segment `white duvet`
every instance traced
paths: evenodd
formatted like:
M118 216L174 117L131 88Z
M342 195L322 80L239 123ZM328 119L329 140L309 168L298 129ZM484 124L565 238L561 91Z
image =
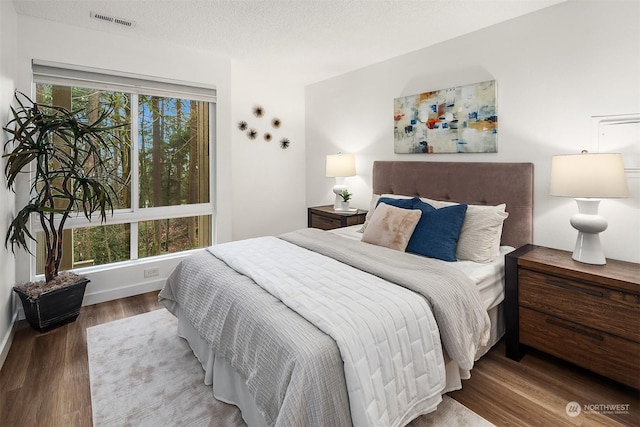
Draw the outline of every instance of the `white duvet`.
M406 289L332 259L274 237L265 237L222 244L208 248L211 253L239 272L252 278L255 282L334 339L342 355L353 426L403 426L418 416L433 411L441 399L441 394L445 387L445 366L438 327L425 299Z

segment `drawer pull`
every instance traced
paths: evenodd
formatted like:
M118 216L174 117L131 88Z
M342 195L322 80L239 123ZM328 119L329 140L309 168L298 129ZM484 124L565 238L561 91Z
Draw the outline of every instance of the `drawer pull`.
M586 331L577 327L565 324L556 320L547 318L546 323L569 330L576 333L587 336L595 340L604 341L604 338L600 335Z
M599 291L572 286L560 281L550 279L546 279L545 282L550 285L560 287L568 290L575 291L579 292L598 297L604 297L604 292Z

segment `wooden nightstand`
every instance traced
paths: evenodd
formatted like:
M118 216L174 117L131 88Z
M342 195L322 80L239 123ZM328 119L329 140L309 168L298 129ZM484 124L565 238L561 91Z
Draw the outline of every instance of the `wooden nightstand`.
M640 388L640 264L607 259L607 265L599 266L580 263L573 260L570 252L528 245L507 255L505 259L506 277L505 297L506 353L509 358L520 360L528 346L545 352L635 388Z
M339 213L335 212L332 205L327 205L308 208L308 227L317 228L327 230L360 224L364 223L367 211L363 210L359 210L354 213Z

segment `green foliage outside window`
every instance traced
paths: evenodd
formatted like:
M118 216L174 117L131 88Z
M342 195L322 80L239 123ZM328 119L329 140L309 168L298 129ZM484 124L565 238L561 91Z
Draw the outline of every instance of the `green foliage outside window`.
M116 188L117 199L113 205L116 210L132 211L133 186L137 186L138 197L137 205L142 213L144 208L183 205L209 202L209 190L208 103L183 99L142 95L135 97L128 93L104 91L78 87L67 87L38 83L35 88L38 102L60 105L75 111L80 110L87 120L104 105L113 105L113 110L105 123L109 125L128 125L118 129L120 143L112 146L106 156L112 169L117 170L121 182L127 183ZM137 254L139 258L207 246L210 242L211 215L173 218L137 222ZM131 259L131 224L108 224L69 230L72 235L73 259L67 261L69 267L106 264ZM130 146L133 139L137 151L138 163L138 176L131 177L134 155ZM137 135L131 135L133 113L137 113ZM40 274L42 261L40 256L37 263ZM38 255L43 253L38 243Z

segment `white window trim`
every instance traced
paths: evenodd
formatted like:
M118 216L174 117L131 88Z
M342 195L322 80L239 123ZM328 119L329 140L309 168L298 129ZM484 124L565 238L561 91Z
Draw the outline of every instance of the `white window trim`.
M123 224L146 221L211 215L213 211L213 205L210 203L199 203L201 204L178 205L145 208L134 211L127 209L114 210L112 215L108 213L105 221L101 222L95 214L91 221L86 218L83 213L78 212L69 216L65 223L65 229L92 227L103 225L112 225ZM32 228L35 232L39 232L43 231L41 224L35 220ZM57 225L61 219L61 215L54 216L54 221Z
M138 248L139 242L139 228L137 222L130 222L130 260L139 260L139 252ZM131 109L131 126L130 130L131 134L131 139L133 142L133 137L138 135L139 131L139 108ZM139 150L131 148L131 168L130 172L131 176L139 176ZM131 186L130 191L131 212L133 213L138 211L139 207L139 186ZM131 94L131 101L132 105L138 105L139 97L137 93Z

